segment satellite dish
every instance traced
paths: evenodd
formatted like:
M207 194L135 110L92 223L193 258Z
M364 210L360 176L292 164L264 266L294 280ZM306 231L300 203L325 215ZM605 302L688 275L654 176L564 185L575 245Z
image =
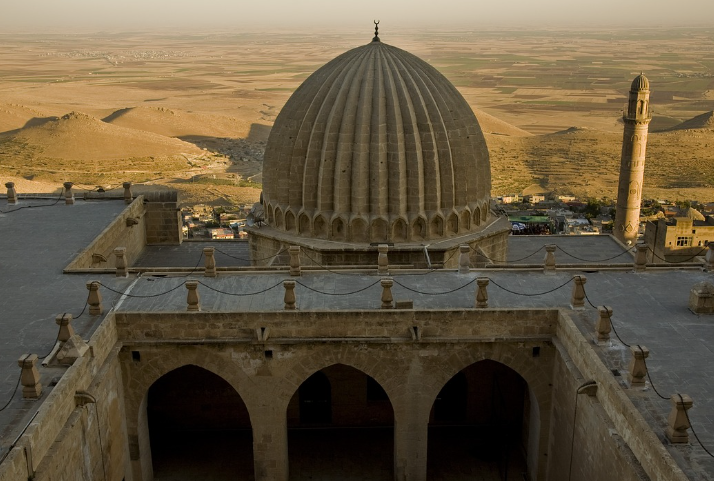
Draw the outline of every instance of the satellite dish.
M249 213L246 219L246 221L247 225L251 227L255 225L255 216L252 212L250 213Z
M251 211L246 218L246 224L250 227L257 225L259 228L264 222L264 211L262 207L259 203L255 203Z

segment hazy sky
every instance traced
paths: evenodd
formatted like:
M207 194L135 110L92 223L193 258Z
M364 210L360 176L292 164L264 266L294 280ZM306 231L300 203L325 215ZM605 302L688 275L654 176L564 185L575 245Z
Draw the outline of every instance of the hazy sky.
M369 23L374 19L380 19L384 28L388 25L405 28L430 24L441 27L446 25L473 26L535 25L540 26L596 26L615 25L641 27L664 25L691 26L714 26L714 0L488 0L261 0L8 0L0 11L0 28L4 32L42 30L62 31L78 28L82 30L157 28L184 26L197 29L212 26L242 30L250 27L294 27Z

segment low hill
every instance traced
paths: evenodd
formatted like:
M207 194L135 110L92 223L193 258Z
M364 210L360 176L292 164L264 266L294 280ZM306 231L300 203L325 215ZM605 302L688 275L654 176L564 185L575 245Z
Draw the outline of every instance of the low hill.
M670 128L666 131L686 130L693 129L693 130L700 129L714 129L714 111L710 111L703 114L694 117Z
M493 116L481 110L473 109L483 133L490 134L520 137L532 136L533 134L508 123Z
M215 137L248 138L255 129L251 130L252 123L231 117L197 113L159 107L142 107L121 108L102 120L113 125L159 134L168 137L190 138L201 137ZM266 140L260 138L254 140Z
M192 144L150 132L145 132L113 125L79 112L72 112L58 119L48 121L40 125L23 128L10 136L13 140L26 146L36 154L44 157L62 159L72 159L81 161L96 160L114 160L137 157L177 155L183 153L201 153L200 149Z
M34 109L15 104L6 104L0 103L0 133L8 132L18 130L24 127L35 125L39 125L50 120L57 119L57 117L50 117Z

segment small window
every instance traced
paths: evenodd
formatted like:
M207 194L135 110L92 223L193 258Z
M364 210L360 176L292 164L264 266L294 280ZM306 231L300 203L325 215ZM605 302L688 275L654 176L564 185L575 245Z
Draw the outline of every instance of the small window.
M692 230L692 234L696 234L696 230Z
M676 246L681 247L693 246L692 245L693 237L677 237L676 244Z

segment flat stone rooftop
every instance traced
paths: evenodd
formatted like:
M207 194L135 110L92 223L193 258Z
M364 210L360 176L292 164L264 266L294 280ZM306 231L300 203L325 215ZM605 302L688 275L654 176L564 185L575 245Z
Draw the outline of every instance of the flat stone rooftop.
M72 206L34 199L31 204L48 206L4 213L14 208L3 204L0 215L0 288L3 294L0 298L0 408L7 402L19 378L18 357L24 353L48 354L57 336L56 316L66 312L79 316L87 297L86 281L101 280L105 308L124 312L147 311L186 312L186 289L181 286L188 278L198 280L202 311L217 312L283 310L283 280L295 279L298 310L354 310L379 308L381 291L377 271L305 270L301 277L290 277L287 271L246 271L220 272L217 278L206 278L200 270L202 248L209 245L222 252L216 254L217 266L244 266L249 253L245 242L187 242L179 246L146 248L135 266L185 268L172 273L166 271L119 278L107 273L63 274L61 270L107 226L126 206L120 201L78 202ZM515 236L510 238L508 268L491 267L460 274L454 271L392 271L394 299L412 300L416 309L473 309L477 277L489 277L489 308L558 308L567 309L586 338L593 339L597 311L586 302L585 310L571 311L570 303L573 275L586 276L585 290L590 304L612 306L614 328L625 343L645 345L651 351L647 363L656 389L666 396L676 393L690 394L695 406L688 412L695 432L710 451L714 450L714 333L714 316L698 316L687 309L690 287L703 280L714 281L714 274L689 267L654 268L637 274L623 265L632 262L632 256L610 236ZM0 458L42 402L24 401L17 392L6 410L0 412ZM691 479L714 479L714 462L690 434L691 445L667 446ZM664 434L670 402L659 398L652 389L627 392L665 445ZM621 371L624 387L630 351L612 333L612 343L595 348L610 369ZM582 264L547 275L539 268L517 269L512 263L540 264L544 255L543 244L558 244L557 263ZM72 322L77 332L87 339L103 317L84 314ZM47 367L41 370L44 382L61 375L65 368Z

